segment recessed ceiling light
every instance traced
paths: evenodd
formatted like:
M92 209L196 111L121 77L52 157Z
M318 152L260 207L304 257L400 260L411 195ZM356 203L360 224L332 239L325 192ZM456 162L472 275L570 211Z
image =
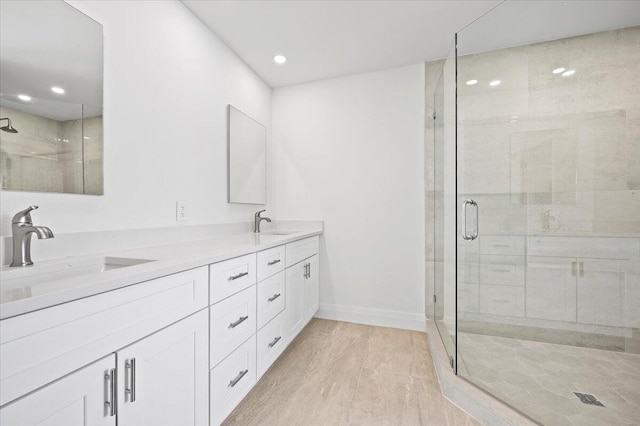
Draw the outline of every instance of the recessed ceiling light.
M478 83L478 80L474 79L473 79L466 81L466 85L470 85L468 86L474 85Z
M563 71L562 76L570 76L574 74L575 72L575 70L569 70L564 72Z
M553 74L559 74L565 71L566 69L562 67L558 68L557 68L552 71Z
M278 54L279 55L275 55L273 59L277 64L284 64L287 60L287 59L284 55Z
M518 121L517 119L512 119L511 118L510 123L514 123Z
M33 99L30 96L22 94L19 94L17 97L21 100L27 102L29 102Z
M494 80L489 83L490 86L497 86L501 84L501 81L499 80Z
M88 140L91 138L87 136L84 136L83 138L84 140Z
M64 94L65 92L66 91L62 88L55 86L53 87L51 87L51 91L57 94Z

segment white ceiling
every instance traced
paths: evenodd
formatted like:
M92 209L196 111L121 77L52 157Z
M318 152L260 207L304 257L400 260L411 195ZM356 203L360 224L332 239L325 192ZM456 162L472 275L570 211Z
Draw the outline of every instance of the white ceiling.
M183 0L184 4L197 16L272 87L277 87L341 76L385 69L443 58L448 54L455 33L501 3L499 0L449 1L267 1L225 1ZM466 49L475 52L640 24L640 1L509 1L467 30ZM280 52L289 59L285 65L276 65L272 57Z
M0 6L0 104L61 121L79 118L84 104L84 117L101 115L103 99L103 51L102 26L73 7L62 1L2 1ZM25 103L16 99L16 94L25 94L33 97L33 102ZM52 85L64 88L65 95L56 95L51 92Z
M414 64L444 57L452 41L454 32L500 2L496 0L460 1L219 1L183 0L184 4L210 28L241 58L271 86L275 87ZM283 53L287 58L286 64L279 66L272 61L275 53Z

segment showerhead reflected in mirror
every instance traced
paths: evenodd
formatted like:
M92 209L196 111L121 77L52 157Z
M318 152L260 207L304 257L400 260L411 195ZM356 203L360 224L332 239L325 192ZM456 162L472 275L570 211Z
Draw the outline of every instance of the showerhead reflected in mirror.
M0 131L1 130L8 133L18 133L18 131L14 128L12 127L11 120L8 118L0 118L0 121L5 120L9 121L8 122L8 124L6 126L0 127Z

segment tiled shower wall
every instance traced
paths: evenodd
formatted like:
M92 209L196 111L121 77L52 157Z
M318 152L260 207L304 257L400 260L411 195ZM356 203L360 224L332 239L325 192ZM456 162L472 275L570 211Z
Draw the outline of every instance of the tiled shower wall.
M20 133L15 134L1 133L0 137L2 142L0 157L3 189L31 191L97 194L103 194L103 150L102 117L92 117L79 120L58 121L6 107L0 107L0 117L10 117L13 125ZM78 113L81 114L80 105Z
M640 54L640 26L465 56L458 59L458 191L461 197L473 197L480 205L480 221L483 235L526 235L640 237ZM433 313L434 261L433 226L434 188L433 121L427 118L425 160L426 218L426 310L428 317ZM444 61L426 63L425 113L428 118L433 115L433 95ZM551 73L557 67L576 70L570 77ZM500 86L490 87L488 82L497 79L502 80ZM468 86L463 83L471 79L479 80L478 85Z

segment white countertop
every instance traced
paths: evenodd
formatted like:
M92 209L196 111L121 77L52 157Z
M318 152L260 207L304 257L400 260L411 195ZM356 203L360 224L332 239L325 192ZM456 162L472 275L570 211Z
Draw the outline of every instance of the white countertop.
M50 281L45 281L45 274L42 282L26 285L11 285L11 280L3 281L0 271L0 320L124 287L168 275L256 252L304 238L322 234L322 229L293 230L288 235L279 235L246 233L150 247L116 251L77 257L38 262L37 266L53 265L70 259L77 260L89 259L104 256L122 258L147 259L154 261L117 269Z

